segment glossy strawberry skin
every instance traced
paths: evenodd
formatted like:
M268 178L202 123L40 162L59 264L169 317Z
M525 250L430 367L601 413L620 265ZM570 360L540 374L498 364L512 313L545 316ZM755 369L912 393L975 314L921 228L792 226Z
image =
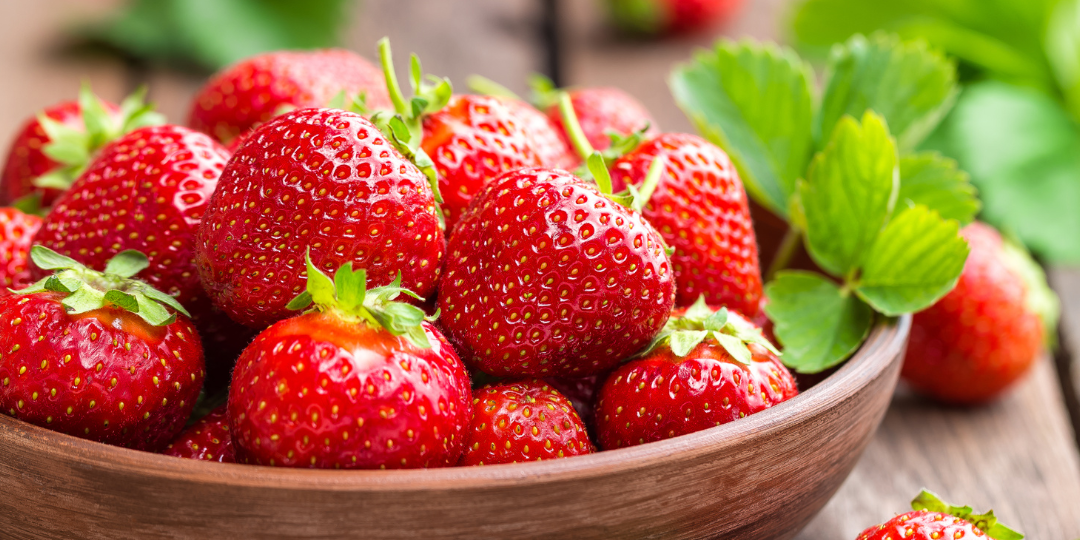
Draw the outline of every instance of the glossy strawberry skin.
M42 220L37 216L24 213L14 208L0 208L0 295L8 295L8 289L21 289L33 283L28 255L33 243L34 236L40 228Z
M445 248L444 234L438 222L433 195L425 176L396 150L370 122L356 114L330 109L302 109L282 116L258 128L237 151L224 170L199 230L196 263L203 285L215 303L237 322L260 329L293 314L284 306L305 288L304 254L309 249L315 265L331 273L348 262L367 271L368 282L373 286L388 284L401 272L403 286L424 297L434 293Z
M515 113L520 107L508 107L504 98L476 95L459 95L453 97L448 105L439 111L425 116L423 120L423 149L433 161L439 177L439 187L444 201L441 207L445 217L447 231L451 231L473 197L488 182L506 171L541 165L540 158L524 129L526 125Z
M235 458L225 405L217 408L210 413L182 431L162 452L163 454L182 458L229 463L235 463Z
M503 103L510 109L512 114L517 117L520 127L530 139L540 166L548 168L558 168L570 170L578 166L581 160L577 157L561 127L545 114L526 102L514 99L502 99Z
M754 356L750 365L740 363L710 337L683 357L675 356L668 345L662 344L645 356L622 365L609 376L599 392L595 412L599 444L604 449L614 449L666 439L698 431L730 422L771 407L795 396L798 392L793 376L777 357L756 344L748 345ZM729 311L729 317L738 317L735 313Z
M42 197L41 206L50 207L62 191L55 189L34 187L33 180L57 167L57 163L43 153L43 149L50 141L36 116L27 121L18 132L7 156L0 182L0 204L10 204L32 193L40 193ZM42 110L42 114L66 126L80 130L84 129L80 106L74 101L66 101ZM118 114L118 109L110 104L105 104L109 113Z
M242 355L233 376L228 406L238 462L290 467L333 468L410 468L450 466L457 462L470 412L469 375L451 347L434 327L424 322L431 349L420 349L386 331L372 329L365 324L345 323L327 314L309 313L275 324L260 334Z
M669 316L674 296L674 280L660 237L640 215L604 197L595 187L561 170L523 169L505 174L484 187L449 240L446 268L439 295L440 321L466 362L496 376L584 376L602 371L644 346L659 332Z
M547 460L591 453L593 449L584 425L568 399L542 381L526 379L485 386L474 394L472 405L472 418L464 437L465 445L459 465L484 465Z
M987 538L984 532L966 520L942 513L919 510L902 514L882 524L868 528L859 535L856 540L918 540L971 539Z
M909 342L901 375L916 390L946 403L969 404L984 402L996 397L1025 374L1037 359L1042 348L1044 328L1037 314L1025 305L1027 289L1022 277L1003 260L1001 235L985 224L974 223L961 230L962 236L968 241L971 251L955 288L931 307L914 315Z
M664 134L649 140L615 162L610 168L614 191L621 191L629 184L640 185L654 159L662 155L666 160L666 172L642 213L675 252L671 259L678 286L676 305L689 306L703 294L710 305L725 306L753 318L759 313L762 296L762 283L757 244L745 190L731 161L721 149L696 136L687 134Z
M374 109L389 108L390 103L381 71L367 60L349 51L330 49L314 51L277 51L251 57L227 68L213 77L196 95L189 117L189 124L192 128L205 133L226 144L240 134L262 123L267 122L288 108L324 107L343 90L349 97L366 93L368 106Z
M67 314L56 293L0 296L0 319L7 329L0 336L0 411L19 419L62 433L115 445L150 451L160 450L181 432L198 396L204 377L202 349L194 326L183 317L164 327L151 327L129 312L107 308L72 317Z
M583 132L591 145L598 150L609 148L611 141L607 131L613 131L624 137L649 126L646 136L655 135L659 133L655 123L650 114L639 101L623 91L612 87L596 87L573 90L569 92L570 100ZM547 115L565 136L565 131L558 105L554 104L547 109Z

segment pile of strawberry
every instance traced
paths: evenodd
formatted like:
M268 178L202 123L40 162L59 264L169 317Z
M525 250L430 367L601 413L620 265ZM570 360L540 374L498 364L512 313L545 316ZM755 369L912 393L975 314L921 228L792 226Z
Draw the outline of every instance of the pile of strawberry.
M761 328L765 321L757 247L744 188L726 152L695 135L660 132L637 101L613 88L539 89L534 105L510 95L454 94L448 80L424 75L413 56L407 98L394 75L388 43L380 42L381 69L348 51L280 52L250 58L213 77L195 98L187 127L167 124L136 95L118 106L99 101L85 88L77 101L47 109L18 134L0 182L1 209L0 273L11 291L0 299L0 410L19 419L82 438L191 458L291 467L404 468L504 463L565 457L671 438L743 418L796 396L796 381ZM932 324L916 338L940 349ZM1024 328L1038 348L1038 322ZM193 419L197 401L212 413Z

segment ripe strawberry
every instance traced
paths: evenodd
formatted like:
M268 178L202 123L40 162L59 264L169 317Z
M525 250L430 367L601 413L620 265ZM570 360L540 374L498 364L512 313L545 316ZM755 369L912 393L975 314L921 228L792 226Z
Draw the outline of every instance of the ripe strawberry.
M279 117L255 130L229 161L211 199L198 234L195 260L202 282L213 301L236 321L258 329L291 315L285 304L304 289L304 250L310 245L310 255L320 269L335 269L349 261L366 270L373 285L387 285L400 273L405 287L426 298L434 292L445 247L444 234L438 222L433 193L423 173L403 156L373 124L357 114L331 109L300 109Z
M301 315L275 324L257 336L238 361L230 391L228 407L237 457L240 462L293 467L334 468L408 468L450 466L457 463L470 410L469 379L464 367L448 343L417 307L392 301L401 293L410 294L397 283L365 291L365 270L352 271L349 263L337 271L333 282L307 259L307 290L289 304L298 310L314 302L316 307Z
M486 385L474 394L471 421L464 435L464 450L459 465L484 465L545 460L592 453L593 449L584 425L568 399L542 381L534 379Z
M165 119L143 103L146 90L141 90L125 100L119 108L96 97L87 85L81 89L78 101L66 101L45 109L36 117L27 121L17 135L7 156L0 182L0 204L11 204L33 194L40 196L39 204L43 207L51 206L56 198L79 176L99 149L109 142L138 127L163 123Z
M665 171L642 213L675 251L671 259L677 282L677 305L685 307L704 294L708 304L726 306L752 318L759 313L762 296L762 281L756 240L745 190L733 165L724 151L699 137L687 134L663 134L647 141L614 162L611 167L613 189L618 192L630 185L641 186L655 160L662 159Z
M445 274L439 293L440 321L466 361L493 375L584 376L602 371L647 344L664 325L674 301L674 282L662 240L641 215L608 198L604 191L564 171L534 168L508 172L483 187L449 240Z
M1045 333L1055 331L1058 307L1056 297L1049 289L1041 270L1020 248L1003 241L998 233L987 225L975 222L960 231L972 249L955 288L931 307L914 315L902 376L916 390L943 402L961 404L985 402L996 397L1028 371L1040 354Z
M29 262L29 254L34 236L38 231L41 225L41 218L31 214L26 214L15 208L0 208L0 295L6 295L9 289L21 289L31 284L32 280Z
M574 152L561 128L546 115L531 105L519 99L507 98L502 98L503 105L510 109L510 114L516 117L520 128L531 140L531 144L536 154L540 166L550 168L560 168L569 170L580 164L580 160Z
M641 136L650 137L659 134L655 120L639 101L620 89L612 87L586 87L565 90L583 133L591 146L598 150L604 150L610 147L612 143L609 132L624 138L640 131ZM565 92L556 88L551 80L541 76L535 76L532 80L534 100L569 141L569 131L564 124L558 101L560 94Z
M350 51L330 49L314 51L277 51L251 57L225 69L213 77L196 95L189 117L189 126L208 134L227 145L236 136L293 108L323 107L338 93L365 94L367 105L373 108L386 108L389 103L379 70L365 59Z
M644 352L612 373L601 388L596 405L596 418L600 447L610 449L631 446L687 434L733 421L769 408L798 394L794 378L778 357L778 352L762 335L758 328L737 313L722 308L715 311L707 306L703 298L688 309L675 312L663 331Z
M914 511L901 514L882 524L868 528L858 536L856 540L895 540L904 539L917 540L976 539L985 537L997 540L1023 540L1023 535L998 522L992 511L978 515L973 514L973 509L967 506L959 507L949 505L929 491L924 490L911 504Z
M187 428L161 452L166 455L183 458L230 463L235 462L235 457L232 440L229 430L228 418L225 406L220 406Z
M594 416L596 396L609 373L599 373L583 377L550 377L543 379L546 383L569 399L574 408L588 429L590 434L595 434Z
M34 241L94 269L103 270L109 259L122 250L134 249L148 255L150 266L138 276L156 288L174 296L192 312L194 322L204 336L212 370L226 370L251 336L214 308L202 288L193 260L195 253L195 233L229 155L223 148L207 136L184 127L164 125L139 128L107 145L89 167L59 199L46 217ZM46 273L40 269L31 269L39 279Z
M685 34L706 29L717 23L731 19L742 6L744 0L607 0L610 17L616 27L627 33L645 35L676 34Z
M170 313L169 309L187 315L177 300L139 281L127 279L147 267L147 258L135 251L122 252L112 259L104 273L90 270L75 261L37 245L30 253L35 265L58 273L12 295L0 297L0 318L8 329L0 335L0 410L25 421L82 438L149 451L159 451L181 431L194 405L203 381L203 353L195 328L185 317Z

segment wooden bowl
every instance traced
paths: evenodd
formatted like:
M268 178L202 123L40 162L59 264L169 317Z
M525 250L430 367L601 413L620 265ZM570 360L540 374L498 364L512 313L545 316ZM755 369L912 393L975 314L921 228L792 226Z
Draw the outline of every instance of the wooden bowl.
M895 386L910 325L910 316L876 327L861 350L837 372L788 402L738 421L674 439L590 455L536 463L408 471L346 471L281 469L186 460L109 446L59 434L0 415L0 532L15 538L281 537L430 539L525 538L654 538L790 539L824 506L852 469L885 413Z

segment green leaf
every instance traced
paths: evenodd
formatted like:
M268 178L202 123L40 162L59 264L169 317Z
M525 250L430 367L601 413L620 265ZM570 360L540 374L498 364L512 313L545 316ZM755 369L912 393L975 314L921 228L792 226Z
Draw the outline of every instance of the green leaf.
M788 199L795 190L796 180L802 176L811 152L813 103L811 88L812 75L809 66L790 50L767 44L721 41L712 52L698 53L691 62L676 67L669 81L676 102L705 137L728 152L750 196L782 218L789 213Z
M104 296L104 301L106 305L113 305L122 309L135 313L139 313L139 303L134 296L125 292L117 290L108 290Z
M286 308L293 311L297 311L305 309L310 306L313 302L311 293L305 290L292 299L287 305Z
M690 353L696 346L706 339L710 332L705 330L698 330L694 331L679 331L670 335L670 346L673 353L678 357L683 357Z
M1045 38L1047 55L1067 106L1075 119L1080 119L1080 0L1064 0L1058 3L1050 19Z
M745 342L741 339L735 336L718 332L711 332L711 336L737 361L748 366L752 361L752 354Z
M40 268L44 270L57 270L78 268L79 270L86 267L71 258L60 254L50 249L39 244L35 244L31 249L30 256L33 263Z
M306 255L307 284L306 289L311 295L312 299L315 304L326 306L331 306L336 305L336 300L335 296L336 290L333 280L315 266L310 257L310 249Z
M861 124L850 117L843 118L838 124L827 146L812 161L805 181L799 184L799 205L804 218L808 251L816 263L833 275L846 276L858 267L891 213L899 186L896 147L883 120L869 111L863 117Z
M767 285L765 292L770 302L766 305L766 312L775 325L775 334L784 346L783 363L801 373L817 373L840 363L856 351L868 335L873 317L871 309L856 296L844 293L837 285L817 274L799 271L780 272L776 279Z
M353 273L351 263L341 266L335 274L334 280L337 302L344 311L351 312L357 310L364 304L367 282L366 271L362 268Z
M134 276L149 266L149 262L146 256L137 250L129 249L121 252L112 257L107 263L104 273L124 278L129 278Z
M187 310L175 297L146 285L138 290L144 296L159 303L172 308L178 312L188 317L192 316Z
M889 223L870 249L855 289L861 298L881 313L892 316L919 311L928 307L954 287L964 266L969 250L965 240L959 236L959 224L955 221L946 221L925 206L920 205L905 210Z
M170 324L175 321L175 315L169 312L159 303L154 299L150 298L144 294L140 293L134 295L138 305L137 313L146 321L155 326L164 326Z
M959 169L956 161L942 156L935 152L924 152L900 157L899 167L900 173L900 187L894 215L915 204L924 205L938 213L942 218L958 220L962 225L973 221L981 206L973 186L967 173Z
M835 48L829 62L821 107L814 124L814 138L819 148L827 142L836 123L844 116L860 117L869 109L882 116L888 123L902 154L912 150L929 134L953 105L957 92L955 66L938 52L930 50L923 41L901 42L895 35L875 34L868 39L860 35Z
M100 309L104 306L104 293L92 287L86 286L82 286L61 301L62 305L66 307L68 312L72 314L79 314L95 310Z
M587 159L586 164L594 179L601 193L608 195L612 194L612 181L604 159L600 152L594 151Z
M1080 235L1061 232L1080 229L1080 131L1060 106L1049 98L1037 92L994 82L973 84L963 92L955 108L927 145L957 159L960 168L970 172L972 182L978 189L983 205L981 219L1001 229L1014 232L1028 248L1051 263L1080 262Z
M710 314L705 318L702 324L705 330L721 332L728 323L729 319L727 308L721 308ZM702 300L705 296L701 296L698 300Z

